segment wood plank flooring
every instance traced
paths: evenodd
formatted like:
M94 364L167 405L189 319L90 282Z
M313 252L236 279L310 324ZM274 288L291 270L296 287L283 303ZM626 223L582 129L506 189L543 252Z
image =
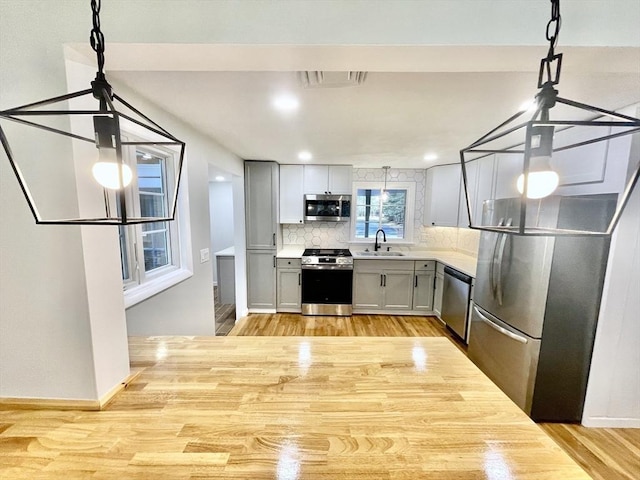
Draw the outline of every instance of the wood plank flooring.
M229 337L158 337L129 339L132 367L145 369L103 412L0 410L0 474L3 478L234 479L322 480L477 479L589 479L588 475L444 337L348 337L235 336Z
M235 304L221 304L219 296L218 287L214 285L214 300L215 322L215 332L216 336L222 336L227 335L234 326L235 322L236 311Z

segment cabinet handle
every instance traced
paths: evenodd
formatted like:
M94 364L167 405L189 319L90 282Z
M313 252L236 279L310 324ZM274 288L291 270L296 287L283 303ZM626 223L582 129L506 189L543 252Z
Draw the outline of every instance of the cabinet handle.
M418 277L419 276L415 275L415 282L414 287L417 288L418 286Z
M384 279L384 281L383 286L386 287L386 275L387 274L383 275Z
M381 273L380 278L380 285L382 288L383 284L383 276Z
M276 244L276 233L273 233L273 246L277 245Z
M273 259L273 266L275 269L276 265L276 257L274 254Z
M301 285L301 273L299 273L299 280L298 285Z

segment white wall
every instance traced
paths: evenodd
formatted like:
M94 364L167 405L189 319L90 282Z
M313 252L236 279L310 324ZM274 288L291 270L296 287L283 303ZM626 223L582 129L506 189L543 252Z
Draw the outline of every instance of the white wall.
M595 342L582 422L585 426L602 427L631 427L640 428L640 323L639 319L640 303L640 185L636 185L634 192L614 233L612 239ZM637 165L640 160L640 138L635 138L632 153L632 165Z
M191 229L191 246L193 258L193 276L169 289L125 310L129 335L213 335L215 330L214 319L211 260L203 264L200 263L200 249L210 248L210 226L208 170L210 163L229 172L243 172L243 162L211 139L149 102L142 99L123 85L113 82L114 89L124 98L178 138L186 142L185 164L188 188L184 190L188 195L190 225Z
M113 272L96 253L95 245L103 245L110 232L94 227L56 226L36 226L3 153L0 153L0 200L7 208L2 208L0 230L0 397L97 400L127 376L129 371L123 308L113 316L109 305L113 289L102 282ZM62 42L68 35L51 27L50 19L56 16L58 6L46 5L51 10L43 16L33 15L33 5L22 3L9 8L6 1L0 4L0 64L12 67L0 69L0 108L7 108L68 92L62 46ZM54 155L23 158L29 162L73 158L72 145L61 138L46 139L41 149ZM76 189L60 191L60 200L77 205ZM14 136L9 139L18 152L27 140L24 136ZM80 38L81 31L70 28L73 38ZM47 176L51 186L55 187L56 180Z
M232 184L230 181L222 182L209 182L209 204L211 224L210 226L211 238L211 252L213 276L213 282L217 285L217 274L214 254L218 251L225 249L234 245L234 221L233 198Z

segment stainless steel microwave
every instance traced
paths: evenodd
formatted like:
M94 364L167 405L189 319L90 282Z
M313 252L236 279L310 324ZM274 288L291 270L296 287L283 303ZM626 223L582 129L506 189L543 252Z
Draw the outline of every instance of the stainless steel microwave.
M351 195L313 195L309 194L304 196L304 217L305 221L324 221L331 222L348 221L350 217L351 203Z

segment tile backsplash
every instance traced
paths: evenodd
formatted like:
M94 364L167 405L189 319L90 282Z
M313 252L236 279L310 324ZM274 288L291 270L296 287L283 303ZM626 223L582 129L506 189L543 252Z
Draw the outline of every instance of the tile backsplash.
M425 189L425 171L418 169L389 169L387 180L388 185L397 182L416 182L416 191L414 219L414 235L416 243L413 247L397 248L402 250L406 248L421 249L443 249L454 250L476 256L481 232L465 228L443 227L426 227L422 225ZM300 245L309 248L350 248L350 222L312 222L301 225L297 224L288 224L282 225L283 245ZM353 181L373 181L384 182L384 173L382 169L354 169Z

